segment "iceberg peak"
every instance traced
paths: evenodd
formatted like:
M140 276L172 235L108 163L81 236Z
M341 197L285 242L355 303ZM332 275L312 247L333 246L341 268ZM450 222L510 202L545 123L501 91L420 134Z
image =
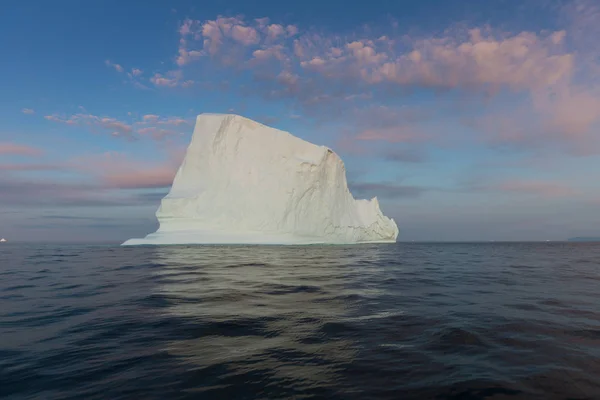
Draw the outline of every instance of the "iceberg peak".
M376 197L370 200L355 200L348 189L343 162L335 152L326 146L318 146L290 134L239 115L206 113L198 115L193 135L184 159L175 177L171 188L156 213L160 225L158 230L142 239L130 239L123 245L150 244L213 244L218 243L241 244L301 244L334 243L338 244L395 242L398 234L397 223L382 214Z

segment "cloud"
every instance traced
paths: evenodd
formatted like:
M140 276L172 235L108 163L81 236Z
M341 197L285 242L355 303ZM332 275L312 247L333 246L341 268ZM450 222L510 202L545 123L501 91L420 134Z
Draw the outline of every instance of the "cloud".
M148 123L154 124L161 125L184 126L184 125L188 126L192 124L192 121L181 117L162 117L157 115L151 114L147 114L142 117L140 124L150 124Z
M461 102L473 102L478 111L460 110L471 127L477 129L475 136L462 135L462 139L486 146L520 146L529 150L548 146L580 154L588 154L600 150L600 141L593 138L595 130L600 128L600 69L597 65L600 48L590 39L598 29L590 17L600 13L600 7L588 0L578 0L560 12L567 23L552 30L508 32L491 26L457 24L435 34L403 34L395 25L366 28L343 36L279 23L268 18L246 19L240 16L220 16L206 20L186 19L179 27L179 42L175 64L180 68L156 73L149 79L154 86L165 88L189 87L197 82L187 78L195 63L208 63L219 68L220 72L252 78L239 86L240 93L250 96L260 96L269 101L286 102L297 112L319 121L337 121L348 138L341 140L348 148L352 147L351 141L401 143L426 140L447 140L424 122L397 118L392 122L382 123L375 117L359 119L356 114L377 114L376 107L390 108L396 114L403 99L414 100L416 94L433 93L419 99L432 118L439 116L445 99L460 98ZM147 135L160 136L168 133L155 129L146 131ZM461 123L448 118L456 130ZM502 102L512 106L497 107Z
M25 145L7 142L0 142L0 155L31 156L29 157L35 156L39 156L43 154L43 150L33 147Z
M356 137L357 140L366 141L384 141L392 143L409 142L414 140L422 136L409 127L399 126L397 127L374 129L367 129L360 132Z
M429 189L423 187L410 185L401 185L394 183L380 183L361 182L357 183L353 183L349 184L349 188L353 194L358 197L374 196L383 199L414 198L421 195Z
M167 137L171 137L177 135L181 135L189 130L193 123L193 121L185 118L173 116L171 117L162 117L158 115L150 114L142 116L142 121L136 122L136 131L138 135L151 137L157 140L161 140Z
M87 155L55 164L24 165L20 166L0 165L0 170L5 172L0 175L0 205L25 207L106 207L157 204L158 200L165 195L164 190L157 194L156 189L167 189L171 184L184 154L184 148L168 146L164 148L167 156L164 161L146 161L133 158L120 153L106 153L95 155ZM27 171L55 170L58 169L69 172L69 180L54 177L43 179L36 179L19 173Z
M180 134L180 132L172 129L168 129L151 126L153 127L148 127L137 129L137 133L142 136L150 137L156 140L162 140L168 137Z
M545 197L562 197L576 195L578 192L568 185L554 182L538 181L532 181L514 180L512 181L505 181L501 182L496 186L491 188L501 191L537 195Z
M0 203L9 206L29 207L50 206L111 206L124 205L128 202L98 190L97 186L81 183L71 183L56 181L46 181L30 179L16 178L10 176L2 175L0 178Z
M193 80L183 80L183 72L180 70L174 70L168 71L165 75L159 74L161 73L156 73L150 80L155 86L162 87L181 87L185 88L190 87L195 83Z
M79 114L74 114L67 118L55 114L51 115L45 116L47 120L72 126L85 126L95 131L99 129L105 131L109 131L112 136L119 137L132 138L133 127L131 125L113 118L107 117L101 117L90 114L77 113Z
M286 31L285 27L281 25L277 24L272 24L266 27L266 34L268 39L274 40L281 36L285 35Z
M121 65L113 63L109 60L105 60L105 65L107 65L109 67L114 68L117 72L121 73L124 72L124 68Z
M234 25L231 30L231 37L238 42L242 44L247 46L259 43L259 34L254 28L241 25Z
M573 70L574 56L554 47L558 45L556 36L564 36L564 32L555 32L545 37L529 32L523 32L507 37L494 36L474 27L468 33L468 38L462 40L449 37L422 39L415 42L411 51L389 59L382 57L375 59L375 53L371 47L364 57L353 55L359 67L362 78L371 83L387 82L400 85L416 85L446 89L460 88L470 90L495 91L504 87L515 91L526 90L535 90L553 85L569 77ZM368 64L375 64L376 68L365 68Z
M3 176L0 180L0 203L6 206L31 207L35 208L44 207L116 207L131 206L136 207L148 205L157 205L157 196L146 196L137 193L121 192L116 193L95 185L88 185L81 183L71 183L56 181L50 182L28 179L17 179Z
M538 180L514 179L495 180L491 179L487 180L481 178L462 183L460 190L471 192L480 192L501 193L539 196L547 198L560 197L566 197L578 195L578 191L571 186L562 182Z
M127 79L123 80L125 84L130 84L139 89L146 90L150 89L145 84L141 82L141 79L143 74L143 70L139 68L132 68L126 72L126 70L122 65L111 62L110 60L106 60L105 63L108 67L113 68L120 73L124 73Z
M0 171L24 172L27 171L47 171L60 170L64 169L64 166L59 164L26 164L0 164Z
M510 103L508 107L496 108L490 107L485 113L464 119L463 124L469 128L477 130L480 136L472 141L491 145L493 147L506 147L518 151L542 151L550 149L574 155L600 154L600 138L595 133L600 127L600 88L572 85L560 86L550 93L538 93L532 98Z
M128 114L130 121L124 121L113 117L103 116L102 117L87 113L80 113L67 116L56 114L45 116L46 120L71 126L85 127L94 132L100 131L109 133L115 137L122 137L130 140L139 139L145 137L150 137L157 140L162 140L168 137L179 136L190 131L193 121L179 116L162 116L150 114L143 115L141 120L136 121L133 115L130 111Z
M543 35L530 32L522 32L511 35L495 33L489 28L474 28L458 34L434 37L390 39L386 37L349 39L345 42L341 39L306 32L292 41L289 37L297 35L299 31L298 27L267 23L260 19L249 23L238 17L219 17L214 20L198 21L186 20L180 29L182 40L193 39L202 44L197 59L204 53L217 57L217 61L240 52L236 45L255 47L251 54L265 54L274 44L279 45L277 58L289 60L290 64L281 67L310 72L332 80L349 79L371 85L388 84L411 87L416 86L446 89L460 88L470 90L494 91L504 87L514 90L533 90L552 85L570 76L573 70L574 55L564 51L562 44L567 33L562 30ZM186 64L193 60L185 58Z
M21 110L23 114L33 114L36 112L32 109L26 108L24 108Z
M384 155L385 159L389 161L400 163L421 163L426 161L426 157L422 150L408 149L394 149L396 150L387 151Z
M98 156L88 157L84 159L75 161L73 165L79 170L96 177L98 181L103 188L115 189L149 189L170 187L174 177L179 167L183 157L183 151L177 148L169 150L167 160L163 162L150 162L137 160L128 158L124 154L108 152Z
M161 118L157 115L149 114L145 115L142 117L144 123L152 122L156 122Z
M421 142L429 139L430 135L417 126L428 117L429 113L417 108L401 107L395 107L380 105L378 106L369 106L361 108L354 108L348 115L351 128L347 128L344 133L349 139L360 142L373 142L406 143Z

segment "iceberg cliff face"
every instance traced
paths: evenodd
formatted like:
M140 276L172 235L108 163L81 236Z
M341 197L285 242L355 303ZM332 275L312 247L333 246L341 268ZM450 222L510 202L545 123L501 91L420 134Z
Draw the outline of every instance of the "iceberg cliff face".
M305 244L328 243L344 244L374 242L395 242L398 234L396 223L382 214L377 199L356 201L348 190L343 162L331 149L309 143L290 134L237 115L201 114L197 119L192 139L169 193L162 201L156 215L160 224L159 230L141 239L130 239L123 245L158 244L217 244L221 243L240 244Z

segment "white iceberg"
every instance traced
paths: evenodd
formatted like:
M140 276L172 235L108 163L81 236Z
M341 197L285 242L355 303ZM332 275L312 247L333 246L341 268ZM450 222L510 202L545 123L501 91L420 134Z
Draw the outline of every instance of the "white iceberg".
M122 245L195 244L342 244L395 242L398 234L396 222L382 214L377 198L370 200L355 200L347 187L344 164L337 154L328 148L310 143L285 132L237 115L223 114L201 114L197 118L192 140L167 196L163 198L156 214L159 224L158 230L142 239L130 239Z

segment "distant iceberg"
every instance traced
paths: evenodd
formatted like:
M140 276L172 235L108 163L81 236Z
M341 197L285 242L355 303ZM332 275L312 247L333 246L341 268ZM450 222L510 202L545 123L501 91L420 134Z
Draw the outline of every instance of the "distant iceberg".
M162 201L156 214L160 229L142 239L130 239L122 245L169 244L342 244L395 242L398 235L397 223L382 214L377 199L355 201L347 186L344 164L337 154L326 147L318 146L281 131L237 115L225 114L201 114L197 118L192 140L168 194Z

